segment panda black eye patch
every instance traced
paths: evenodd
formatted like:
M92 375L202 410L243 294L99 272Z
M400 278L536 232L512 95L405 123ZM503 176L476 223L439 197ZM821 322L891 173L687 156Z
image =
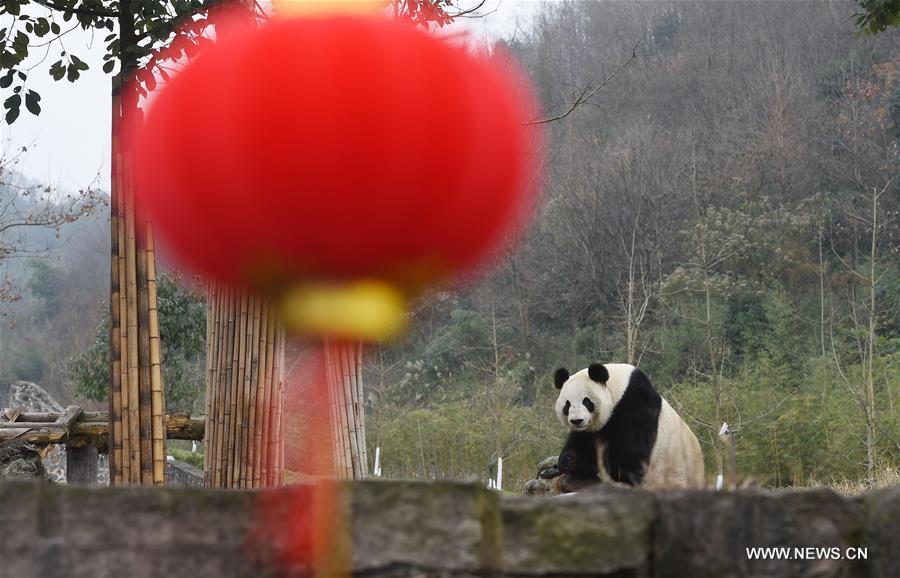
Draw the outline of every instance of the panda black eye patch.
M588 411L592 413L593 412L595 408L594 404L589 398L585 397L583 400L583 404Z
M568 416L569 414L570 406L570 402L568 401L567 400L563 409L563 414L564 416Z

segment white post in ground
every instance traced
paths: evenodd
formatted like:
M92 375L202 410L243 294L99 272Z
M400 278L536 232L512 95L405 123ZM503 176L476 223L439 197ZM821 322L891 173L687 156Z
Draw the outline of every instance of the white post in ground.
M498 457L497 466L497 476L495 486L498 491L502 491L502 472L503 462L502 457Z
M373 471L373 476L380 477L382 472L381 468L380 459L380 447L376 447L374 468Z
M737 486L736 473L736 462L735 435L737 428L730 427L727 423L724 422L719 432L719 437L724 446L725 454L724 477L721 472L719 477L724 478L721 482L717 477L717 489L722 489L722 486L730 490L734 490Z

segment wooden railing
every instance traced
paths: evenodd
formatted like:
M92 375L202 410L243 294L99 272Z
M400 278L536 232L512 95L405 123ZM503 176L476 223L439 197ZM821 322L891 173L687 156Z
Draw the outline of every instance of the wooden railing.
M62 413L24 413L18 409L7 409L0 411L0 443L15 440L22 440L36 445L65 444L67 457L67 480L71 483L96 483L98 455L107 451L109 428L109 416L107 412L87 412L75 405L67 407ZM203 440L205 431L205 416L192 417L188 414L177 413L166 415L164 421L167 439Z

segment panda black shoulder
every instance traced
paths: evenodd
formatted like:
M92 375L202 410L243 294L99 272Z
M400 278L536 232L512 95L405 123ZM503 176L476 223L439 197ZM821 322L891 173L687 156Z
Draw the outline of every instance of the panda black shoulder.
M646 375L639 369L635 368L630 374L629 381L622 399L619 405L623 402L642 405L659 410L661 409L662 401L661 397Z
M653 448L656 440L662 403L662 399L645 374L636 368L630 373L628 383L619 402L614 407L609 420L597 434L597 440L605 445L604 467L613 480L634 485L638 484L642 481Z

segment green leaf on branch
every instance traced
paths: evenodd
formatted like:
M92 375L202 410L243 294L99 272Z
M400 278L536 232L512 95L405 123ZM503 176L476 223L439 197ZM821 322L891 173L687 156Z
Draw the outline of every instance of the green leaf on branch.
M4 101L4 106L7 110L5 118L7 124L12 124L17 118L19 116L21 103L22 99L20 94L13 94Z
M41 110L39 102L41 98L39 94L32 90L28 90L25 97L25 105L29 112L36 116L40 114Z
M80 71L85 71L89 69L88 64L83 61L76 56L71 54L71 59L74 66Z
M66 69L61 59L50 66L49 72L52 78L57 81L61 80L65 76L66 72Z
M49 21L45 18L42 17L37 19L34 26L34 32L38 37L42 37L50 32L51 27Z

